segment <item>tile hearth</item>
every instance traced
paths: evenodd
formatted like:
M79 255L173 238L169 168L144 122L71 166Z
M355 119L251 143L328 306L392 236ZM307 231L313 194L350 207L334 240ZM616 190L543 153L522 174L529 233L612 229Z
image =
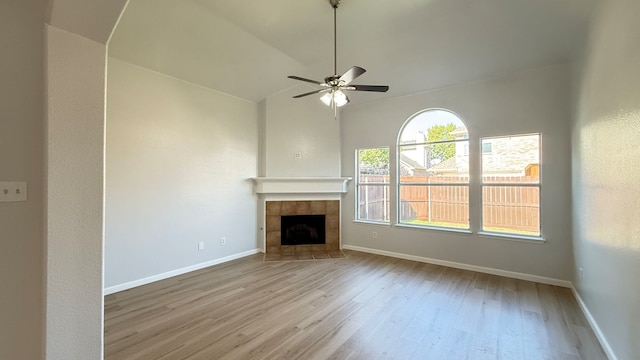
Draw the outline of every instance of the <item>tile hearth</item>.
M348 257L341 251L334 251L314 252L303 251L299 252L290 253L282 254L265 254L264 261L282 261L305 260L310 261L330 259L345 259Z

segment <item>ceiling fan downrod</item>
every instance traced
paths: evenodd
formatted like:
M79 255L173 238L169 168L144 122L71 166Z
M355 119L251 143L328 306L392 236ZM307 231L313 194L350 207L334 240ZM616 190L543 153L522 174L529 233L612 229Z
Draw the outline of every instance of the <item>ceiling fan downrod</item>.
M340 0L329 0L329 2L333 8L333 12L334 28L334 75L338 76L337 75L337 9L340 3Z

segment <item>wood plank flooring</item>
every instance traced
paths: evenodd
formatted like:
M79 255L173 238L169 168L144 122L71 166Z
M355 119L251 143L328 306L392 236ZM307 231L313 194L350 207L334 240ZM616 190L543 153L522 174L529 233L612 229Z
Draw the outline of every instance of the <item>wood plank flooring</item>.
M607 359L569 289L439 266L346 250L348 258L311 261L264 262L262 254L252 256L107 296L105 300L105 359L193 360L230 359L532 359L588 360Z

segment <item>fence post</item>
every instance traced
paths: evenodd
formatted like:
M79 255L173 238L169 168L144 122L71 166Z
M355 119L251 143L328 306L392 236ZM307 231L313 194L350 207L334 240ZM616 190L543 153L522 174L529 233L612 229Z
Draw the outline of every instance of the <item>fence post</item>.
M386 220L387 218L387 195L388 197L387 190L387 186L383 186L383 204L382 202L383 210L383 220Z
M432 220L432 214L431 197L431 189L430 185L428 185L428 221L431 222ZM430 177L428 177L428 184L431 184L430 183Z
M366 190L364 196L365 194L365 217L368 221L369 219L369 203L368 199L369 191L369 187L365 187ZM365 177L365 180L368 184L368 177Z

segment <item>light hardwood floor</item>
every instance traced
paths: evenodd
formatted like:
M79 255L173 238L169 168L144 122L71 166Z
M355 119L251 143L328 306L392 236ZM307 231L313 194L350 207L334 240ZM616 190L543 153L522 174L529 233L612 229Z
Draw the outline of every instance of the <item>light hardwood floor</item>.
M345 250L348 258L311 261L264 262L262 255L256 255L107 296L105 300L105 356L106 360L123 359L175 360L180 359L391 359L607 359L569 289L428 264Z

